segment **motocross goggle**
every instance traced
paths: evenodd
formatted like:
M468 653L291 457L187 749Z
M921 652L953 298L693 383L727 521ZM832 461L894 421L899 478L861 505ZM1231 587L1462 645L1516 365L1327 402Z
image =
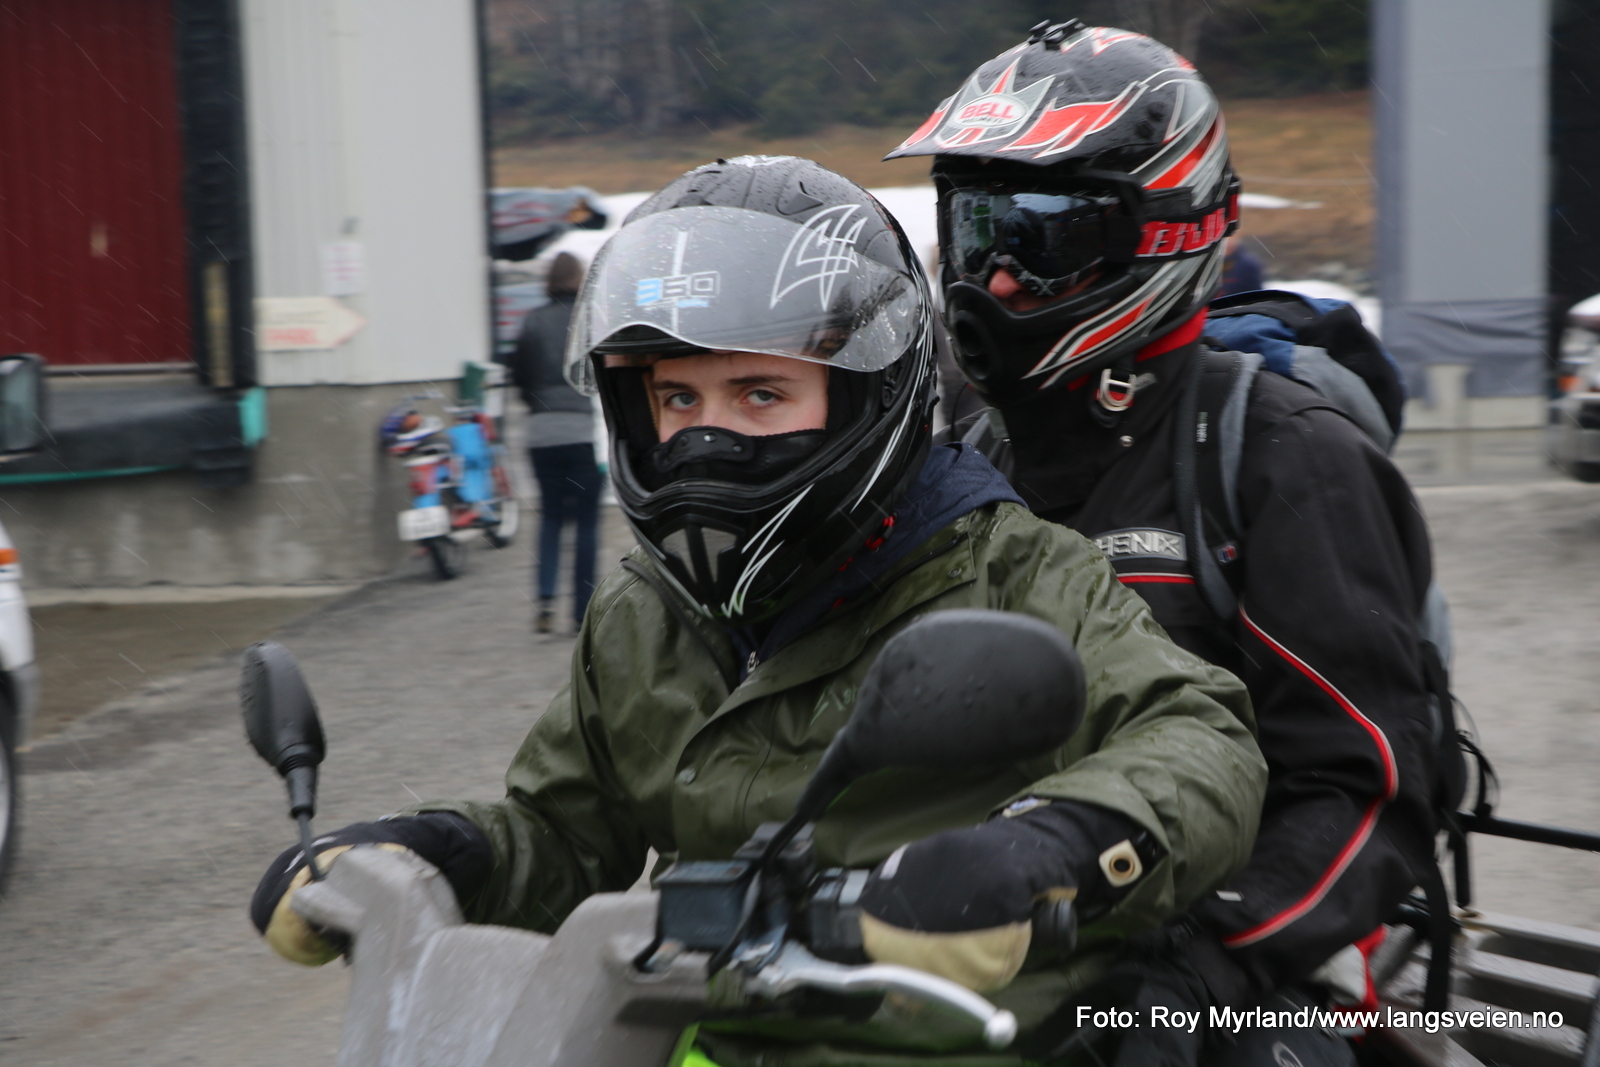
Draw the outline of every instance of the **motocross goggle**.
M1108 264L1127 264L1201 254L1213 248L1238 226L1237 179L1231 180L1222 201L1197 210L1162 211L1162 194L1147 192L1135 179L1104 175L1102 189L1089 187L1073 192L1000 181L945 190L939 215L947 261L957 276L986 286L996 270L1005 269L1034 296L1056 298Z

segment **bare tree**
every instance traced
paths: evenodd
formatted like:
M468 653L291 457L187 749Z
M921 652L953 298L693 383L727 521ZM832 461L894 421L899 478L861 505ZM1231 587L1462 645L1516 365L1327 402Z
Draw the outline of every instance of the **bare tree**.
M1197 61L1201 30L1206 20L1214 11L1208 0L1116 0L1117 12L1125 27L1155 38L1192 61Z

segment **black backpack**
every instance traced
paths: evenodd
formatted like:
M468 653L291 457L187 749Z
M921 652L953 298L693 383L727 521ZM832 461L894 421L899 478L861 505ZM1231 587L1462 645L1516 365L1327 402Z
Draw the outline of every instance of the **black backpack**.
M1291 292L1264 290L1219 299L1210 306L1203 358L1194 360L1177 406L1179 425L1191 430L1174 434L1174 489L1182 531L1191 544L1196 583L1209 608L1219 619L1231 621L1237 614L1237 596L1232 578L1242 557L1237 487L1248 396L1256 375L1266 370L1305 384L1367 433L1386 453L1391 450L1401 424L1404 389L1397 367L1349 304L1331 300L1313 300ZM1447 671L1451 648L1448 604L1435 582L1427 590L1421 618L1425 665L1429 684L1439 704L1438 734L1453 756L1440 762L1445 777L1439 802L1453 812L1465 789L1465 768L1459 756Z
M1357 425L1387 453L1391 450L1400 428L1405 391L1397 367L1349 304L1267 289L1220 299L1210 306L1203 358L1195 359L1178 403L1173 466L1174 489L1182 530L1189 542L1197 586L1212 613L1231 624L1239 609L1233 580L1241 554L1237 486L1249 392L1257 373L1278 373L1306 385ZM1455 857L1457 898L1464 906L1471 896L1465 833L1458 817L1468 778L1467 756L1477 761L1478 781L1474 815L1484 819L1493 813L1490 794L1495 772L1471 736L1458 728L1448 675L1451 642L1448 606L1436 582L1427 591L1421 617L1423 670L1431 696L1439 775L1432 803ZM1425 927L1434 949L1424 999L1442 1009L1448 986L1449 944L1453 931L1442 875L1432 866L1419 873L1427 908L1413 910L1413 920Z
M1248 397L1256 375L1264 370L1295 380L1315 391L1358 426L1387 453L1399 433L1405 391L1397 368L1348 303L1330 300L1314 300L1289 292L1265 290L1218 299L1210 306L1203 358L1194 360L1179 401L1178 419L1194 431L1175 435L1174 482L1182 531L1199 550L1194 554L1195 578L1207 603L1220 620L1233 620L1238 603L1230 577L1239 559L1239 516L1236 495ZM1448 621L1445 615L1428 634L1447 661L1449 653ZM1443 599L1430 590L1429 610L1444 609Z

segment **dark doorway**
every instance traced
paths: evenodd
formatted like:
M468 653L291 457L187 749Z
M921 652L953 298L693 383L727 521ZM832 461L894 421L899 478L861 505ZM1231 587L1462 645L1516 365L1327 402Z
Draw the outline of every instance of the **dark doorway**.
M191 359L191 309L183 186L183 149L171 0L0 0L0 351L33 351L55 365L167 363Z
M1552 14L1550 88L1551 217L1549 231L1549 287L1556 324L1552 334L1552 351L1559 344L1565 312L1573 303L1600 292L1600 0L1556 0Z

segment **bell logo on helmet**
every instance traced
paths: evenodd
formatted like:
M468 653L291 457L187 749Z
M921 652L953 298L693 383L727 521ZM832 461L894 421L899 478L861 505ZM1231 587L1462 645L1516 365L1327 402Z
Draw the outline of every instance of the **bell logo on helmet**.
M1004 139L1016 131L1037 108L1054 80L1053 76L1047 76L1018 91L1012 89L1018 61L1014 61L990 84L984 85L976 73L962 88L955 98L941 109L896 151L903 150L937 132L935 143L942 148Z
M796 232L780 262L774 281L769 308L774 308L791 292L809 283L816 282L820 308L825 311L829 309L835 285L840 277L848 275L856 267L857 257L853 247L866 222L866 217L853 218L861 209L857 204L842 204L816 213Z
M989 127L1010 125L1021 121L1027 114L1027 110L1021 100L1009 95L998 94L980 98L963 106L956 117L956 122L964 126Z

